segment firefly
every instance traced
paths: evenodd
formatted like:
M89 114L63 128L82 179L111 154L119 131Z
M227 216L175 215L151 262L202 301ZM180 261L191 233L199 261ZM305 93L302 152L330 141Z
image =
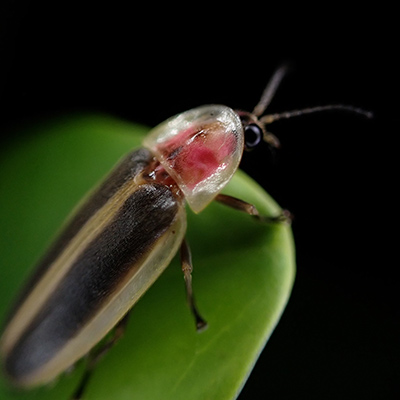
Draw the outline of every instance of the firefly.
M197 330L202 331L207 325L197 308L192 289L192 257L186 237L186 204L196 213L200 213L213 200L243 212L264 223L281 223L290 221L290 214L285 211L273 217L261 216L256 207L245 201L221 193L238 168L244 151L253 149L263 141L273 147L279 147L279 140L267 130L267 125L279 119L333 109L351 111L371 118L371 113L348 105L328 105L276 114L263 115L286 72L286 67L281 67L275 72L263 93L260 101L252 112L234 110L224 105L204 105L179 114L156 126L143 140L143 147L132 151L122 159L100 185L92 192L68 220L64 229L40 261L35 272L21 293L6 324L0 343L0 353L5 373L14 385L25 388L46 384L71 367L82 357L89 354L88 367L74 398L80 398L91 372L99 358L122 336L130 310L170 263L175 254L179 251L189 307L194 317ZM96 346L109 332L114 332L100 347Z

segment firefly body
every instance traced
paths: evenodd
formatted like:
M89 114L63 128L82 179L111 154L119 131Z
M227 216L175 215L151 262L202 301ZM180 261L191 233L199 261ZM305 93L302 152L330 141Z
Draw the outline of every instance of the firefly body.
M260 217L253 205L220 193L238 168L244 149L252 148L262 139L273 146L278 146L278 140L265 130L265 125L277 119L299 114L298 111L261 117L284 74L282 67L273 76L259 103L252 113L235 111L223 105L211 105L195 108L171 118L153 129L143 142L144 147L127 155L70 219L64 230L41 261L35 273L20 296L2 335L0 349L5 372L14 384L23 387L45 384L67 369L88 352L109 332L117 325L168 265L175 254L181 248L181 257L189 304L194 315L198 330L206 325L194 305L191 284L191 259L189 249L184 239L186 227L185 202L198 214L214 199L268 222L272 218ZM306 110L302 113L345 107L340 105ZM347 107L352 111L364 112ZM274 220L282 220L280 215Z
M195 212L201 211L223 188L237 169L243 151L244 139L242 123L237 113L225 106L212 105L197 108L170 119L155 128L144 141L144 148L132 152L126 156L70 220L63 232L47 253L21 297L1 339L1 348L6 372L18 386L32 386L49 382L81 358L118 323L168 265L183 241L186 227L185 200Z

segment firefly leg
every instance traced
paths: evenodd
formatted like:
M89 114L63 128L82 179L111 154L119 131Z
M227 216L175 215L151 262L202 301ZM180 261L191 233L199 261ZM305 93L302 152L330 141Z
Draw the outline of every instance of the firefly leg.
M193 315L195 319L197 331L201 331L207 327L206 321L202 318L197 309L194 298L192 286L192 273L193 269L190 249L185 239L182 242L180 252L182 272L183 272L186 287L187 301Z
M260 215L260 214L256 207L252 204L246 202L237 198L228 195L222 194L218 194L215 199L217 201L239 211L244 212L254 217L262 222L271 223L290 223L292 219L291 213L287 210L283 210L282 213L274 217Z
M112 336L110 336L108 340L98 348L93 351L89 353L89 357L85 372L78 387L71 398L71 400L77 400L81 399L87 384L97 363L111 348L123 335L125 331L129 317L130 312L128 312L118 323L115 328Z

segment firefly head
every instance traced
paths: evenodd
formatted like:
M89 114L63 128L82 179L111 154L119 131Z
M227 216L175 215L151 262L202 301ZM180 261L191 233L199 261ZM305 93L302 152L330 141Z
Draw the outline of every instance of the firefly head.
M250 151L257 147L260 143L264 141L272 147L279 148L280 144L278 138L271 133L266 130L266 124L262 118L258 118L256 114L244 111L236 111L239 116L241 120L244 132L244 148L246 151Z

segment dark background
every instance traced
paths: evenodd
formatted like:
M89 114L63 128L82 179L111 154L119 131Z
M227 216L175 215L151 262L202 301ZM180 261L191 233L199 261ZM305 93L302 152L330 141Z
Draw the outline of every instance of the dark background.
M396 244L398 211L395 197L399 119L398 40L392 10L383 7L350 9L348 3L300 8L281 2L280 9L269 3L224 4L218 9L217 4L199 3L174 5L107 2L103 4L71 1L46 2L12 1L0 5L0 100L0 132L11 137L19 124L76 111L103 112L152 126L177 113L202 104L219 103L248 110L253 108L274 69L283 62L290 63L292 70L281 86L270 108L270 112L334 103L352 104L373 111L376 117L371 121L348 113L331 112L273 123L269 129L281 139L283 149L272 153L266 145L244 156L242 167L261 184L284 207L292 211L295 217L293 227L297 248L298 271L292 296L284 314L239 399L390 399L399 396L399 322Z

